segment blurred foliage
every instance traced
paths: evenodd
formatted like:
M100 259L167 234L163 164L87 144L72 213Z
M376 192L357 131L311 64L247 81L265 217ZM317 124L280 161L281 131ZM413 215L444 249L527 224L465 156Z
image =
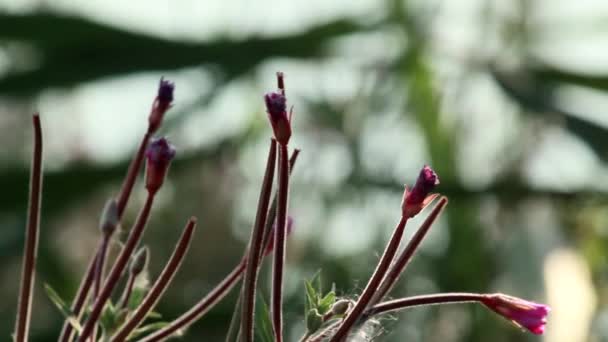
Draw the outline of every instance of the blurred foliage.
M48 88L74 88L84 83L148 72L200 67L213 73L213 94L192 104L177 120L187 120L196 110L208 106L210 99L233 80L249 78L263 62L281 57L303 62L320 62L328 57L330 48L342 38L394 29L403 34L404 47L394 59L360 69L362 75L370 75L373 86L341 104L326 98L307 99L309 118L302 130L318 139L321 144L331 137L345 140L353 168L338 187L319 192L318 198L326 215L346 201L356 202L377 191L398 195L403 185L390 177L380 177L365 170L362 142L365 119L385 110L386 98L397 99L399 116L416 124L422 134L429 160L441 176L440 191L450 197L445 226L448 243L443 253L420 255L410 269L411 274L395 296L423 292L415 282L427 278L430 291L495 291L499 280L519 272L534 275L523 284L513 280L519 295L542 296L541 263L536 261L513 270L503 258L507 247L499 247L527 235L517 221L531 201L543 201L556 211L558 226L545 232L559 233L563 244L581 251L590 266L599 303L608 301L608 241L605 197L600 189L586 188L566 190L533 186L522 174L522 163L529 151L522 151L489 184L477 189L464 184L458 159L462 138L457 126L446 125L443 118L454 108L444 108L445 90L439 84L437 67L431 57L433 40L429 28L434 13L400 1L386 1L385 16L371 23L345 17L277 37L251 36L241 40L222 38L203 42L173 41L111 27L81 18L48 13L33 13L22 15L0 14L0 42L24 43L35 56L35 65L25 70L10 70L0 77L0 96L13 101L33 102L38 94ZM179 157L172 168L173 193L180 196L180 206L160 209L149 235L150 245L157 263L167 258L166 241L176 238L174 230L153 228L178 227L183 218L194 213L205 220L197 241L202 247L193 251L158 310L165 320L179 315L223 277L240 256L244 243L229 229L236 224L250 224L231 218L245 178L234 166L246 149L266 136L253 121L240 135L222 138L210 148L204 146ZM521 8L521 24L503 23L512 31L507 43L519 44L516 66L496 60L463 60L462 91L466 91L466 80L480 73L490 78L515 108L527 129L540 121L543 128L559 128L583 141L603 163L607 157L608 128L561 106L558 90L565 86L584 87L608 93L608 75L585 74L559 68L529 53L525 8ZM117 189L129 163L126 159L108 165L80 162L45 173L43 216L46 229L39 254L39 279L51 285L65 299L74 293L79 275L70 254L60 252L74 247L69 240L94 234L96 209L100 209L108 189ZM536 341L474 305L455 309L432 308L400 315L397 321L386 320L387 341ZM303 279L322 267L325 289L335 285L338 297L353 297L367 280L385 240L386 227L368 227L375 232L370 251L346 257L332 257L322 246L324 235L309 240L308 244L295 243L293 272ZM0 170L0 206L2 233L0 256L12 265L0 272L1 279L11 279L16 274L23 237L21 231L26 203L27 166L14 162ZM184 341L222 341L232 314L234 293L187 332ZM37 297L33 341L50 341L56 338L62 318L41 295ZM286 299L286 320L295 334L304 332L305 291L299 278L297 294ZM10 299L0 306L0 333L7 337L12 328L15 284L6 284L0 295ZM88 235L71 230L62 233L61 227L74 219L74 211L90 221L82 228ZM540 259L548 252L532 242L520 253ZM294 175L294 193L312 188L311 184L298 183L299 164ZM494 202L499 208L489 224L483 208ZM84 241L79 249L90 250L96 242ZM596 341L608 338L596 327ZM130 211L125 222L131 222L136 211ZM445 329L450 324L460 325L460 329ZM45 325L36 322L46 316Z

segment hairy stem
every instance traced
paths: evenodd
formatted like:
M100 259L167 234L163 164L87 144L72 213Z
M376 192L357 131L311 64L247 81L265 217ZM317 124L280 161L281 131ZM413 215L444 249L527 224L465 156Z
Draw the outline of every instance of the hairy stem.
M94 327L102 312L106 302L108 300L117 284L130 258L138 244L145 229L150 213L154 199L155 193L149 192L144 205L134 225L124 246L114 264L109 274L99 295L96 299L90 314L83 328L79 341L84 342L90 335Z
M32 301L35 278L35 274L39 229L41 199L42 185L42 155L43 151L42 132L39 114L33 114L34 142L34 149L32 159L32 165L30 177L30 185L28 213L24 251L24 259L22 268L19 297L18 298L18 307L14 335L14 342L24 342L28 340Z
M423 295L398 299L380 303L373 306L365 312L364 316L367 318L374 316L418 306L458 303L482 302L486 296L482 294L468 293L443 293L441 294Z
M188 311L173 321L168 325L157 331L147 336L138 342L151 342L162 341L173 334L180 329L184 329L199 319L211 309L216 304L225 297L241 278L246 266L246 260L244 257L239 264L232 271L210 292L193 307Z
M279 148L279 164L277 214L277 223L274 234L274 243L273 274L271 294L271 318L276 342L283 342L283 321L282 312L284 267L286 251L285 252L286 240L287 211L289 188L289 173L288 150L286 145L280 143Z
M173 253L164 269L141 303L137 308L131 317L120 329L111 340L113 342L122 342L126 340L131 332L141 324L151 310L152 311L166 289L179 268L183 259L187 252L196 226L196 218L191 218L188 222L175 248Z
M256 217L249 244L248 261L243 283L243 299L241 323L241 331L246 342L253 342L254 334L255 298L259 266L261 260L260 256L263 251L263 247L264 229L266 224L269 204L272 191L276 159L276 141L273 139L270 144L266 169L259 197Z
M395 229L393 234L372 276L368 282L363 292L350 312L348 312L342 323L329 342L340 342L344 340L353 326L367 307L386 273L397 251L405 229L407 218L402 216L398 224Z
M446 197L441 197L431 213L429 215L408 243L405 248L398 257L380 285L379 289L375 294L372 300L372 304L375 304L383 299L384 296L390 292L407 266L431 227L449 201Z

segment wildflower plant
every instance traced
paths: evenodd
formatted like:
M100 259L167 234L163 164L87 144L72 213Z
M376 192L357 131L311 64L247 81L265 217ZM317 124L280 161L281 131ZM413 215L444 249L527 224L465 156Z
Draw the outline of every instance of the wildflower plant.
M251 342L255 339L266 342L280 342L284 340L283 322L283 281L285 272L286 240L294 224L288 212L290 177L299 153L299 149L290 150L288 145L292 134L292 109L288 111L284 75L277 73L278 90L267 93L263 98L273 134L270 138L264 178L261 185L256 215L247 246L240 261L219 283L188 310L178 317L161 320L154 309L173 279L188 251L197 223L195 216L188 219L169 259L160 274L148 289L135 287L136 279L145 275L151 252L141 244L156 195L161 190L177 151L166 138L153 137L162 124L165 113L171 108L175 85L162 78L148 118L148 128L130 164L120 190L115 197L108 200L101 213L99 245L91 257L76 294L69 305L51 287L46 285L47 294L66 317L57 341L109 341L114 342L135 341L150 342L163 341L184 333L186 329L205 315L243 280L226 341ZM397 224L374 270L361 294L355 299L338 297L335 288L323 292L319 273L304 283L305 301L303 320L307 329L300 342L325 341L332 342L370 340L376 337L378 316L421 306L472 303L478 303L517 326L534 334L543 334L550 309L546 306L503 294L441 293L393 299L387 299L430 229L448 203L447 197L434 193L440 178L430 166L423 166L412 189L405 187ZM36 113L33 117L34 145L25 246L18 307L13 340L17 342L28 341L35 274L42 188L42 133L40 116ZM118 255L112 261L107 258L108 247L121 223L126 206L144 162L146 199ZM263 259L272 256L272 276L269 307L259 291L258 278ZM430 212L407 243L402 242L407 222L429 206ZM120 292L118 287L126 277L124 288Z

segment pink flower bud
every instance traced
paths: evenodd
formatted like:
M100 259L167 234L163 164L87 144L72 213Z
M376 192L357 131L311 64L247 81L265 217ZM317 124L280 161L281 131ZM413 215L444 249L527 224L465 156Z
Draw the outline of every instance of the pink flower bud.
M175 87L174 83L165 80L161 78L159 86L157 95L154 102L149 118L149 132L153 133L157 131L161 124L164 116L167 110L171 107L173 99L173 95Z
M287 145L291 136L291 124L286 109L286 98L282 93L270 92L265 95L264 98L269 119L274 132L275 138L281 145Z
M412 217L416 215L434 199L437 195L430 194L439 183L439 179L437 175L429 166L425 165L421 170L417 180L411 191L406 188L404 194L402 205L403 215L407 217Z
M165 137L152 140L147 149L145 154L147 159L146 174L146 187L150 193L155 193L162 185L171 162L175 156L176 152L175 148L169 143Z
M495 294L489 295L482 301L485 306L518 326L524 328L533 333L538 335L544 333L546 321L546 318L551 309L546 305L536 303L499 293Z

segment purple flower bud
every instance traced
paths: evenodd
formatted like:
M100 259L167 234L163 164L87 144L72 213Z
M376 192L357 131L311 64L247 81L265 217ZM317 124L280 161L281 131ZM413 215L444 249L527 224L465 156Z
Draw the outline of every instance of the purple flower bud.
M157 95L154 101L151 112L149 118L149 126L148 131L152 133L156 132L161 125L164 116L167 110L171 107L174 97L173 95L175 87L174 83L165 80L161 78L159 86Z
M145 155L147 159L146 178L146 187L150 193L155 193L162 185L170 164L176 153L175 149L169 142L165 137L152 140L147 149Z
M157 98L158 96L159 101L164 102L170 104L173 100L174 99L173 94L175 88L175 84L169 81L167 81L162 78L161 78L159 86L158 93Z
M430 194L439 183L439 179L436 173L426 164L421 170L417 180L414 186L410 191L406 189L402 205L402 209L405 216L412 217L417 214L436 197Z
M270 115L274 117L283 116L281 115L286 115L286 100L285 96L280 93L274 92L270 92L265 95L264 98L266 105L267 110Z
M291 137L291 126L286 109L286 99L283 94L275 92L270 92L265 95L264 98L268 115L274 132L275 138L280 144L286 145Z
M535 334L539 335L544 333L546 321L546 318L551 309L546 305L536 303L499 293L490 295L483 300L483 304L490 309L518 326L522 327Z

